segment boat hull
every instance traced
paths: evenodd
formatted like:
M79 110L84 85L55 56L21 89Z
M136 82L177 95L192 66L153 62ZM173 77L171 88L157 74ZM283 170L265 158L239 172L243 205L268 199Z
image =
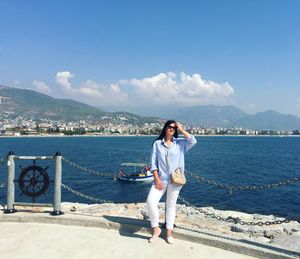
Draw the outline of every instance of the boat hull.
M118 178L117 179L121 181L134 182L149 182L154 180L154 179L153 175L147 176L141 176L143 177L136 176L132 176L128 175L130 176L118 176Z

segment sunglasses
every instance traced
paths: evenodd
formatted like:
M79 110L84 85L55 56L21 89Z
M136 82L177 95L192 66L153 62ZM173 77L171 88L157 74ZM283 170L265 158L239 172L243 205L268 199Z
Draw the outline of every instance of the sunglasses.
M167 126L167 129L173 129L174 131L178 128L175 126Z

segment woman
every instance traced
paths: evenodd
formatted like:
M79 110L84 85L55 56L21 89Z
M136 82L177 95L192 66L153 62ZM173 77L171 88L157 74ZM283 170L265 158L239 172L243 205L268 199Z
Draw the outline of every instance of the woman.
M170 173L179 167L184 171L184 153L194 146L197 142L195 138L182 128L184 127L179 123L169 119L165 124L159 137L154 141L153 146L151 162L151 171L154 176L154 183L152 186L148 195L147 202L151 223L151 227L153 228L153 232L152 236L149 240L150 243L155 241L161 233L161 229L159 227L159 217L158 204L161 198L167 190L166 207L166 217L167 239L168 243L173 244L174 240L172 233L175 219L176 205L177 199L182 186L170 182ZM185 138L178 138L178 131L182 134Z

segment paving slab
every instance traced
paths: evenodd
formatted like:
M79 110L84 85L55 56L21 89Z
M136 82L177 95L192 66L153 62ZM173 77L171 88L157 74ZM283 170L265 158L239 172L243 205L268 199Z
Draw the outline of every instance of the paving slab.
M205 259L209 258L224 259L249 259L254 257L249 256L227 251L221 249L183 240L176 240L176 244L168 245L164 239L160 238L155 243L151 244L147 242L149 235L143 232L130 233L113 229L107 229L91 227L70 226L53 224L31 223L1 222L0 250L1 258L6 259L16 258L23 259L41 258L45 259L50 258L57 258L55 259L66 258L86 259L95 258L177 258L190 258Z
M103 250L104 255L110 251L114 258L135 258L141 252L144 258L153 258L153 254L157 258L182 258L183 252L191 258L207 258L208 253L214 255L213 258L300 258L300 254L274 246L262 244L245 240L238 240L219 233L204 231L194 231L189 229L179 228L175 228L174 233L176 240L176 245L168 245L163 238L160 238L156 244L148 244L147 239L151 236L150 232L149 221L132 218L112 216L110 215L99 217L85 215L67 214L59 216L50 216L48 207L43 212L42 209L30 211L22 210L12 214L0 214L1 234L0 246L1 258L30 258L34 258L36 252L30 250L37 250L42 254L44 253L53 258L106 258L98 254ZM27 256L27 249L31 251ZM123 251L118 254L117 250ZM16 257L9 257L14 254ZM16 249L13 248L15 243ZM75 257L76 252L78 256Z

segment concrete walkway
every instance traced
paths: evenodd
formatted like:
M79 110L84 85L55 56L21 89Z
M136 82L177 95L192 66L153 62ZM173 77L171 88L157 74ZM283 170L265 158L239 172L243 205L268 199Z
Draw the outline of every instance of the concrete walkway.
M209 258L220 259L234 259L255 258L248 256L196 243L177 239L176 244L172 245L167 244L165 240L161 238L153 244L146 242L150 235L142 232L130 233L123 232L113 229L107 229L90 227L70 226L52 224L32 223L0 222L1 233L0 238L0 254L2 259L21 258L28 258L32 259L37 258L53 258L57 259L62 258L75 259L106 258L169 258L190 258L205 259Z
M126 217L105 215L101 216L85 215L70 212L60 216L51 216L49 208L36 207L32 208L18 207L18 212L11 214L5 214L0 209L0 258L28 258L32 259L39 258L45 259L50 258L110 258L166 258L170 259L175 258L220 258L260 258L285 259L300 258L300 254L268 244L257 243L250 240L233 238L222 233L195 230L179 227L174 229L177 244L169 245L162 237L154 244L148 244L150 226L148 220L144 220Z

